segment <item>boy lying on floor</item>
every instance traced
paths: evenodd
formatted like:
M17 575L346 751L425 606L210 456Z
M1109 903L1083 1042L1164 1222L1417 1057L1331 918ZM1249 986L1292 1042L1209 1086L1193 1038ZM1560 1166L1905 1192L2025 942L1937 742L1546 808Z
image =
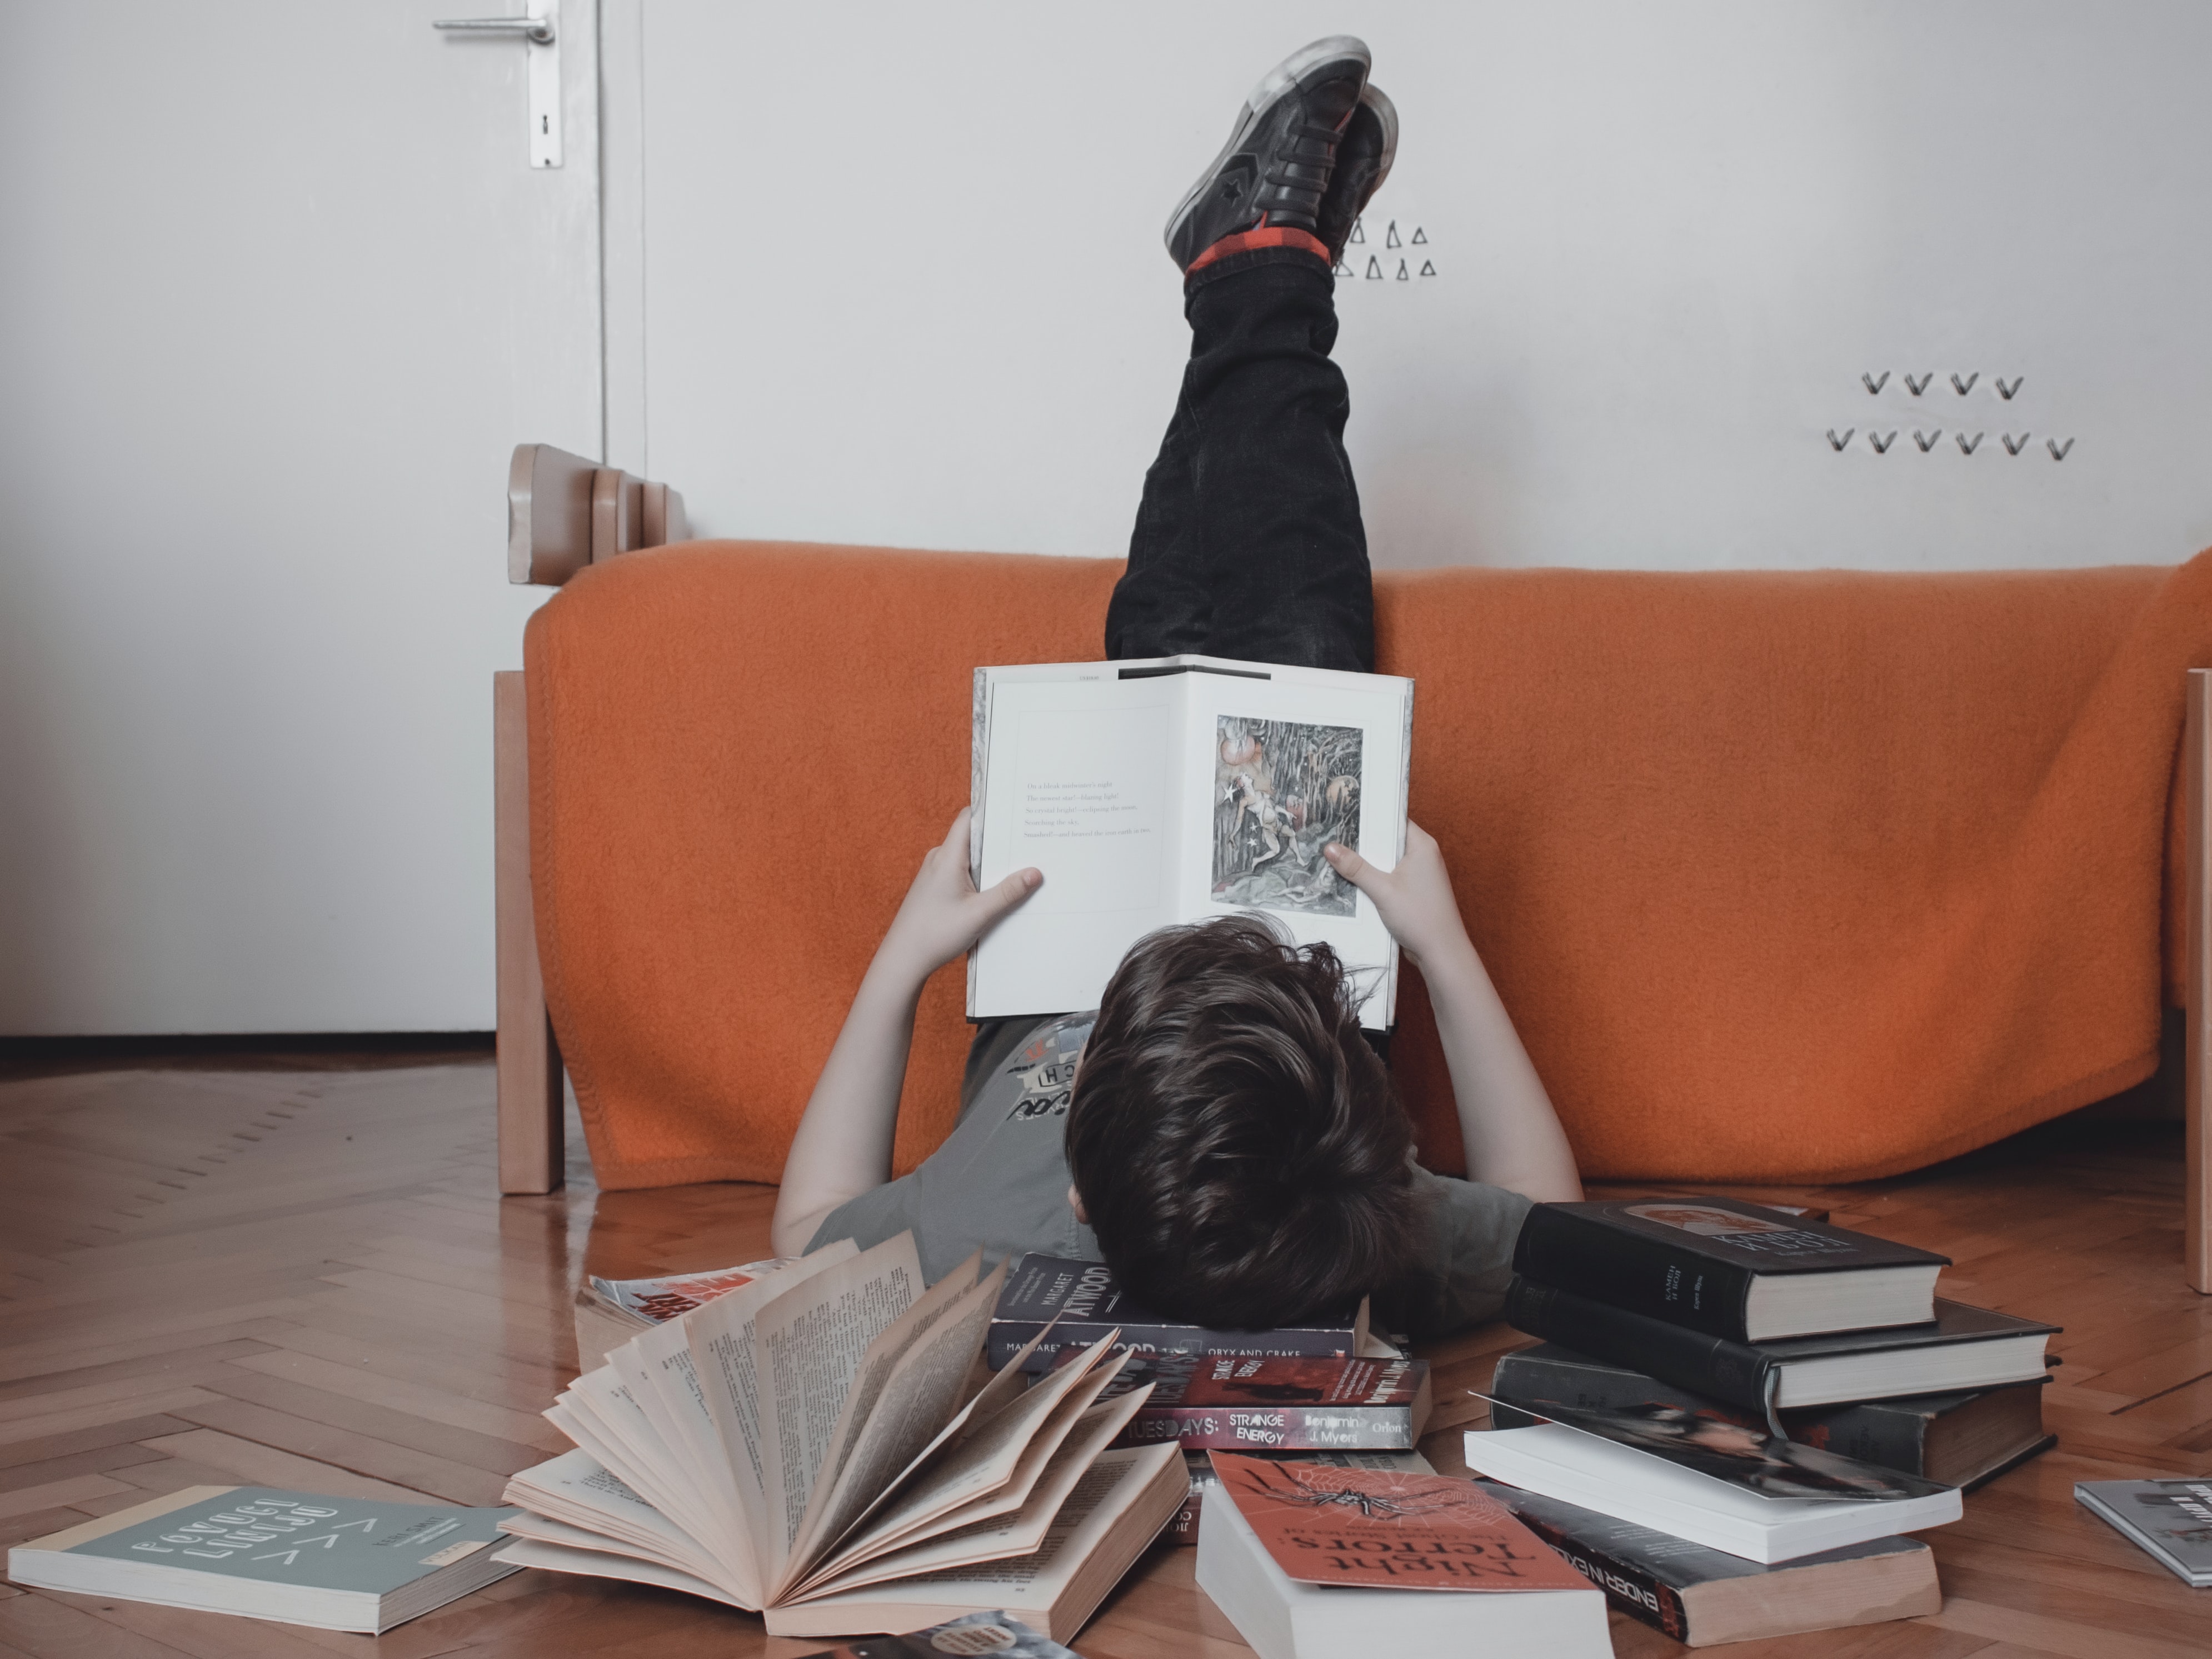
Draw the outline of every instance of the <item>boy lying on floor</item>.
M1105 1261L1135 1300L1170 1318L1259 1329L1334 1312L1371 1292L1378 1328L1432 1336L1494 1316L1510 1279L1512 1243L1531 1201L1580 1198L1576 1164L1546 1093L1468 935L1436 842L1415 825L1393 871L1332 844L1330 865L1369 899L1427 983L1454 1087L1470 1181L1433 1175L1413 1163L1411 1125L1358 1020L1358 994L1328 945L1291 946L1255 914L1159 931L1131 948L1093 1012L986 1023L971 1045L956 1131L914 1174L888 1180L896 1111L921 984L1036 890L1044 878L1028 868L980 894L969 880L965 811L921 869L871 964L800 1122L784 1173L772 1238L783 1255L849 1237L866 1248L911 1227L932 1280L980 1248L993 1260L1029 1250ZM1334 346L1334 264L1395 153L1395 110L1368 81L1366 46L1338 36L1307 46L1268 72L1239 114L1228 144L1170 218L1167 246L1182 270L1192 355L1105 623L1109 658L1194 653L1364 672L1373 669L1371 580L1357 493L1340 439L1349 403Z

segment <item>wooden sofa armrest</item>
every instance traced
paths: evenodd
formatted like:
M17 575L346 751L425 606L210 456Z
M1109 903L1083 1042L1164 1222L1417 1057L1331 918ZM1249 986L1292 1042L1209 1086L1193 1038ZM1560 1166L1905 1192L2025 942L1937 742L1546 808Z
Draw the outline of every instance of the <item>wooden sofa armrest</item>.
M2185 1100L2185 1272L2190 1285L2199 1293L2212 1293L2212 670L2191 669L2187 676L2183 763L2186 857L2186 976Z
M564 1165L564 1072L545 1004L537 945L531 880L527 706L524 673L510 671L494 674L497 1161L501 1194L547 1194L562 1185ZM543 444L523 444L513 453L508 480L508 575L511 584L560 586L586 566L622 554L690 538L682 496L673 489Z

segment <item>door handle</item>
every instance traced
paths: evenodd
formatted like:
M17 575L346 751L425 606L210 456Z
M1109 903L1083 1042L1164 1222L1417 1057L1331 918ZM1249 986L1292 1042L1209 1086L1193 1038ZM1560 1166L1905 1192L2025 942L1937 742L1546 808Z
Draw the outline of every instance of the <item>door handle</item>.
M554 25L550 18L504 17L495 18L437 20L433 22L434 29L489 37L515 35L538 45L551 45L556 38Z
M528 163L534 169L556 168L562 165L561 54L554 21L561 0L526 0L524 15L514 16L434 20L433 28L462 40L516 40L525 43L527 63Z

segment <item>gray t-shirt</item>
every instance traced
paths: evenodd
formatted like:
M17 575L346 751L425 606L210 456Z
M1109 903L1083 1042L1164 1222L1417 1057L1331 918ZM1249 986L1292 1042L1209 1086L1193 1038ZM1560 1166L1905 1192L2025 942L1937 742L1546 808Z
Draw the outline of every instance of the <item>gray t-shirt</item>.
M826 1217L808 1249L851 1237L863 1249L913 1229L925 1277L934 1282L980 1248L988 1263L1031 1251L1079 1260L1099 1259L1095 1235L1073 1215L1064 1146L1065 1120L1077 1060L1097 1017L1089 1012L985 1022L970 1044L957 1125L947 1140L914 1172L846 1202ZM1424 1212L1428 1237L1414 1267L1403 1279L1376 1293L1376 1328L1433 1336L1495 1316L1510 1282L1513 1245L1531 1200L1504 1189L1416 1169L1415 1196Z

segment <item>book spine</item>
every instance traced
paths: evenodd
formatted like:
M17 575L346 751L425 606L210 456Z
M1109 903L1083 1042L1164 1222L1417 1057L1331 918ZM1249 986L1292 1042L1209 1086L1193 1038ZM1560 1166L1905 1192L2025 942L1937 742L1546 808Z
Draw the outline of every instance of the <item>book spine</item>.
M1747 1340L1746 1308L1754 1275L1750 1270L1606 1224L1602 1219L1547 1204L1532 1208L1517 1238L1513 1268L1525 1278L1704 1334L1739 1341Z
M1566 1362L1543 1356L1514 1353L1499 1360L1490 1393L1511 1405L1492 1409L1493 1427L1525 1427L1547 1407L1613 1411L1655 1405L1712 1413L1747 1427L1765 1429L1764 1413L1726 1403L1637 1372ZM1784 1414L1783 1421L1791 1440L1900 1472L1924 1476L1926 1418L1880 1401Z
M1516 1517L1603 1593L1608 1604L1680 1643L1692 1640L1686 1607L1674 1589L1660 1582L1647 1571L1593 1546L1550 1522L1524 1512Z
M1411 1450L1415 1445L1409 1407L1228 1407L1176 1406L1142 1408L1114 1443L1117 1446L1146 1445L1175 1439L1187 1449L1300 1450Z
M1256 1333L1218 1332L1183 1326L1125 1326L1110 1352L1168 1355L1196 1354L1237 1357L1352 1358L1353 1337L1350 1330L1288 1330ZM1049 1368L1055 1355L1065 1349L1094 1344L1116 1328L1113 1325L1060 1322L1037 1347L1026 1368L1038 1373ZM1000 1369L1046 1327L1044 1319L994 1320L988 1330L988 1364L993 1370Z
M1771 1363L1752 1348L1631 1312L1516 1276L1509 1292L1504 1316L1515 1328L1611 1363L1754 1412L1763 1411L1765 1381Z

